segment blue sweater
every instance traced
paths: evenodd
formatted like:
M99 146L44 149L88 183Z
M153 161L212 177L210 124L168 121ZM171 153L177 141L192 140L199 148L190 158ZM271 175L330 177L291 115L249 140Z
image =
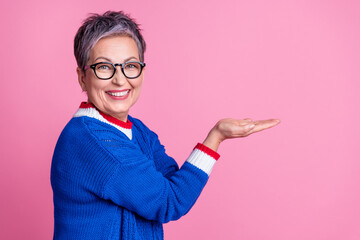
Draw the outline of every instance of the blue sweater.
M163 232L162 223L178 219L189 211L197 199L207 181L212 168L219 155L202 144L198 144L180 169L174 160L165 153L165 149L160 143L156 134L150 130L139 120L128 116L128 123L120 122L113 118L100 112L90 104L82 103L79 110L66 126L59 137L53 156L51 171L51 181L53 192L55 225L54 230L54 239L150 239L163 239Z

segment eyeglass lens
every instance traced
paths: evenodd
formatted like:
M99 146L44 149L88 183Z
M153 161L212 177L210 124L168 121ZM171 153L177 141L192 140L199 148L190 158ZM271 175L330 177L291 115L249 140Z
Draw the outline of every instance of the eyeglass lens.
M102 63L97 65L96 64L95 70L96 74L99 78L106 79L111 78L115 72L115 69L113 65L109 63ZM129 78L135 78L139 76L140 75L142 66L141 67L140 63L134 62L127 62L122 66L124 75Z

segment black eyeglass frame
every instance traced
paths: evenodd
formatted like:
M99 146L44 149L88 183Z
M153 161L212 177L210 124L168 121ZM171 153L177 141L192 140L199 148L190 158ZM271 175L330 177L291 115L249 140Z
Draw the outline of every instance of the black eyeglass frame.
M115 75L117 68L115 67L120 66L121 68L121 70L125 77L129 79L134 79L139 77L142 73L143 69L146 65L145 63L137 61L127 61L129 62L121 63L114 63L116 64L109 62L101 62L90 65L88 65L84 66L84 71L85 71L90 68L93 69L95 76L99 79L104 80L108 80L112 78ZM110 77L106 78L101 78L97 75L96 70L95 71L97 65L99 65L100 64L108 64L112 65L114 69L113 73ZM127 63L128 65L130 63L136 63L140 64L140 71L138 75L134 77L129 77L125 74L124 67Z

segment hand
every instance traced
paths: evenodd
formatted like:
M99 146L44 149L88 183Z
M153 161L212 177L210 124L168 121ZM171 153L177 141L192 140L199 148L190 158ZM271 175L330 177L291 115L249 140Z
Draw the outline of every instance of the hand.
M212 149L216 151L219 147L220 143L226 139L235 138L245 137L251 134L273 127L280 123L280 119L273 119L253 121L253 120L248 118L241 120L233 119L227 118L229 119L223 119L218 122L212 129L209 133L203 144Z

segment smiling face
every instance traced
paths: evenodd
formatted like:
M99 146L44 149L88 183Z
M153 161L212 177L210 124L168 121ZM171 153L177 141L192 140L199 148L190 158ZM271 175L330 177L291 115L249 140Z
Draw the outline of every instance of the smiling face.
M138 78L132 79L126 78L123 74L120 66L117 66L115 75L110 80L101 80L97 78L93 70L89 69L84 73L81 69L77 69L79 83L82 89L87 92L88 102L92 103L102 112L123 121L126 121L130 107L136 102L139 97L143 80L143 72ZM91 65L100 62L123 63L129 61L140 61L138 49L136 43L131 37L125 36L113 36L100 39L91 50L87 65Z

